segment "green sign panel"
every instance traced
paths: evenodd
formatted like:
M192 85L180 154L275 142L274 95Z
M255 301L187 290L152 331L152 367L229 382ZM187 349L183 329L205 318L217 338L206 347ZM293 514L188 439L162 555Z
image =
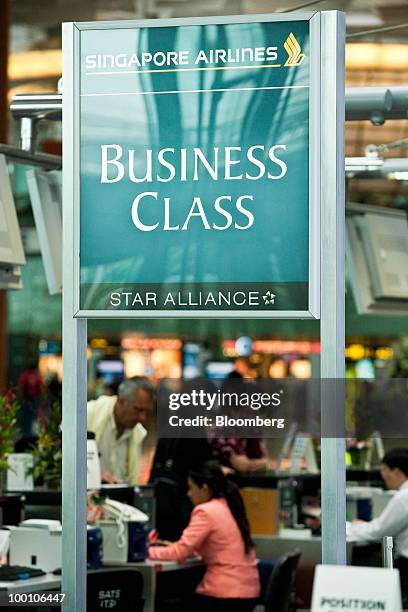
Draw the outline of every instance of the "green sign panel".
M315 233L318 197L310 177L319 175L315 156L309 147L314 137L313 113L317 103L313 96L313 34L310 20L275 21L273 16L255 19L177 20L177 25L153 22L102 24L99 29L80 29L79 83L80 87L79 157L80 161L79 209L78 314L82 316L318 316L314 295L318 281L315 251L318 237Z

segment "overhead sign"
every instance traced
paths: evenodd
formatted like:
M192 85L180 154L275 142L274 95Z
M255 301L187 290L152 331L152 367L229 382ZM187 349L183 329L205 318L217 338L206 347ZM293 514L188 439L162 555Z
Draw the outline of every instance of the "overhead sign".
M319 317L319 215L319 15L309 18L267 16L183 20L77 24L79 31L74 58L74 72L79 84L79 117L74 115L74 147L78 153L80 178L74 216L77 231L75 246L77 316L216 316Z
M358 610L367 610L389 612L402 612L399 572L393 569L366 567L358 567L327 565L321 565L316 568L313 588L311 612L354 612Z

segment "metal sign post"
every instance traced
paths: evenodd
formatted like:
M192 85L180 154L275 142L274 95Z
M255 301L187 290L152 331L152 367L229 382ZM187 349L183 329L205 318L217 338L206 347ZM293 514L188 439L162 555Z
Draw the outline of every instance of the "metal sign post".
M344 402L345 348L345 277L344 273L345 259L344 233L345 215L344 137L345 47L345 17L343 13L331 12L322 12L321 67L322 81L322 115L321 234L321 370L322 387L321 392L322 425L321 454L322 554L323 563L346 564L346 518L345 443L342 435L345 425Z
M86 473L86 320L90 318L319 318L322 309L322 377L335 377L341 374L340 356L344 348L344 308L339 289L344 285L340 216L345 197L338 159L343 155L340 88L344 85L342 16L335 12L322 13L254 15L229 17L63 24L64 79L63 108L64 137L64 272L63 543L63 590L67 592L66 610L85 611L86 545L85 507ZM332 505L323 504L324 533L339 533L333 548L323 558L332 563L343 546L341 488L341 442L323 441L323 499L327 488Z
M73 213L73 206L79 185L79 173L75 139L72 128L78 108L76 93L77 83L73 72L72 55L75 39L77 35L74 30L72 38L64 37L63 71L64 75L63 156L64 161L63 168L63 387L62 438L63 459L62 464L62 521L63 525L62 544L62 591L67 594L67 599L63 606L66 611L82 612L86 610L86 524L87 432L86 413L87 385L87 320L73 318L74 304L75 268L74 263L73 236L75 232L74 225L77 221Z

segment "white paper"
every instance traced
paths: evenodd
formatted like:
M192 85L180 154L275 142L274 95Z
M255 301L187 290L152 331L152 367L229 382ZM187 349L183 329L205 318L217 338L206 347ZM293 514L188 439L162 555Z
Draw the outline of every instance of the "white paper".
M8 554L10 541L10 531L2 529L0 529L0 557L5 556Z
M402 612L400 583L398 570L383 568L323 565L317 565L314 580L311 612L354 612L358 610L381 610L385 612Z

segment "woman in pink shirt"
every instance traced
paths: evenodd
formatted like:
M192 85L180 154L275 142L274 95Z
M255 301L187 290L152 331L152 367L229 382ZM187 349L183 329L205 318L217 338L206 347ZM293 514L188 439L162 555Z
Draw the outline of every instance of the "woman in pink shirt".
M190 603L189 609L195 612L251 612L256 605L260 592L260 585L254 546L250 536L249 526L242 499L236 486L225 478L218 464L214 462L206 462L196 470L190 470L188 480L188 495L194 506L190 522L177 543L163 542L161 546L152 546L149 550L149 558L157 560L175 560L181 562L194 555L202 557L206 567L205 575L196 590L194 601Z

